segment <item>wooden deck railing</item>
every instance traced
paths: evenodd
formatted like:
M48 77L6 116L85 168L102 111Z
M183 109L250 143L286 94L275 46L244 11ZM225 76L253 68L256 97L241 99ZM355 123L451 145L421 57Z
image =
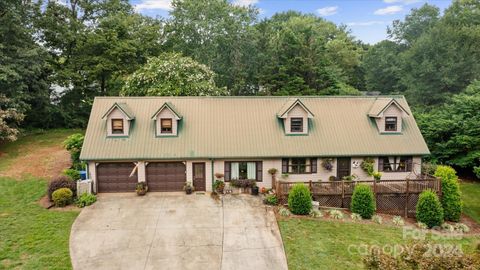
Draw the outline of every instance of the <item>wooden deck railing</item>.
M368 181L340 181L318 182L309 181L307 182L296 182L276 181L275 185L278 200L282 204L287 204L288 200L288 194L293 185L301 183L309 187L314 200L319 202L321 207L349 208L353 191L356 185L361 184L369 185L373 190L376 200L377 212L396 215L401 215L410 217L415 216L415 210L419 195L423 190L431 189L441 196L441 184L440 179L428 176L417 179L413 179Z

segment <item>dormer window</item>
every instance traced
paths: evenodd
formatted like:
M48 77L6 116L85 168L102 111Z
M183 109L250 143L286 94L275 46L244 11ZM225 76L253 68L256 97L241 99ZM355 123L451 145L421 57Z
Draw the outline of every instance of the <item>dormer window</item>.
M182 119L182 117L175 108L170 102L166 102L152 115L152 119L155 124L155 136L160 137L166 137L177 136L179 128L179 123Z
M165 133L170 134L172 133L172 119L170 118L162 118L161 121L161 133Z
M299 118L295 117L297 118L291 118L290 124L291 130L292 133L297 132L303 132L303 118Z
M385 117L385 131L397 131L397 117Z
M314 117L313 113L310 111L300 99L290 99L285 103L277 114L277 117L283 120L284 127L286 135L308 135L309 128L309 119Z
M112 134L124 134L124 128L123 119L113 119L111 120L112 128Z

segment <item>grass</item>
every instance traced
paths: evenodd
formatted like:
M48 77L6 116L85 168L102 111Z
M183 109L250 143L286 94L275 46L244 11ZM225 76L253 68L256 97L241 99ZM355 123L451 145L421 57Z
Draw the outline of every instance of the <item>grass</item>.
M279 224L284 244L288 262L289 269L293 270L300 269L359 269L363 268L362 261L362 254L359 253L357 247L366 247L363 245L381 245L407 243L408 240L403 239L403 232L401 228L375 224L366 224L347 222L294 218L279 219ZM471 251L475 248L475 244L480 240L479 238L468 237L460 240L448 240L462 245L464 251Z
M480 223L480 182L461 182L462 199L464 204L464 213L469 216L477 222Z
M0 269L71 269L71 265L69 253L69 236L71 226L79 211L53 211L42 208L37 202L41 197L45 195L46 181L32 178L20 182L13 179L0 178Z
M38 130L26 132L26 133L13 142L2 144L0 144L0 153L2 153L0 160L0 171L7 169L12 162L14 162L17 157L21 155L26 155L35 151L40 148L44 147L48 147L58 145L62 145L63 141L70 135L76 133L82 133L83 131L79 129L52 129L47 131L43 130Z

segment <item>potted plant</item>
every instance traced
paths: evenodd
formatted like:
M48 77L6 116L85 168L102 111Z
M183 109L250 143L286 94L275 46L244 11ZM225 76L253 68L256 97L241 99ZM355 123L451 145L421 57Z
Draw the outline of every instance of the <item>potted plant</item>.
M223 194L225 186L225 185L224 181L219 180L215 180L214 185L213 183L213 187L214 191L220 194Z
M194 192L194 187L193 187L192 183L187 181L186 183L185 181L184 189L187 195L188 194L192 194L193 190Z
M217 179L220 180L224 177L224 174L222 173L216 173L214 174Z
M324 169L330 172L331 170L332 172L333 166L333 158L323 158L321 164Z
M382 176L382 173L377 171L376 170L373 174L374 180L376 181L380 181Z
M146 182L138 182L136 185L136 191L137 195L142 196L146 194L148 190L148 186L147 186Z
M259 188L254 181L252 184L251 190L251 194L257 196L259 193Z

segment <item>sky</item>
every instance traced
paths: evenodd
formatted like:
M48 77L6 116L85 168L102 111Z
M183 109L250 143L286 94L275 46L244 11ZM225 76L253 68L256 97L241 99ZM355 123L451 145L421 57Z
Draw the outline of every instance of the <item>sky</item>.
M366 43L373 44L387 38L386 28L393 20L402 19L408 14L411 9L421 7L425 2L439 7L442 11L451 4L451 0L339 0L335 1L327 0L228 0L237 5L253 5L260 9L260 18L269 17L278 12L293 10L305 13L311 13L340 25L345 24L354 36ZM145 15L155 17L159 16L164 17L168 17L171 9L170 0L129 0L135 7L137 11Z

